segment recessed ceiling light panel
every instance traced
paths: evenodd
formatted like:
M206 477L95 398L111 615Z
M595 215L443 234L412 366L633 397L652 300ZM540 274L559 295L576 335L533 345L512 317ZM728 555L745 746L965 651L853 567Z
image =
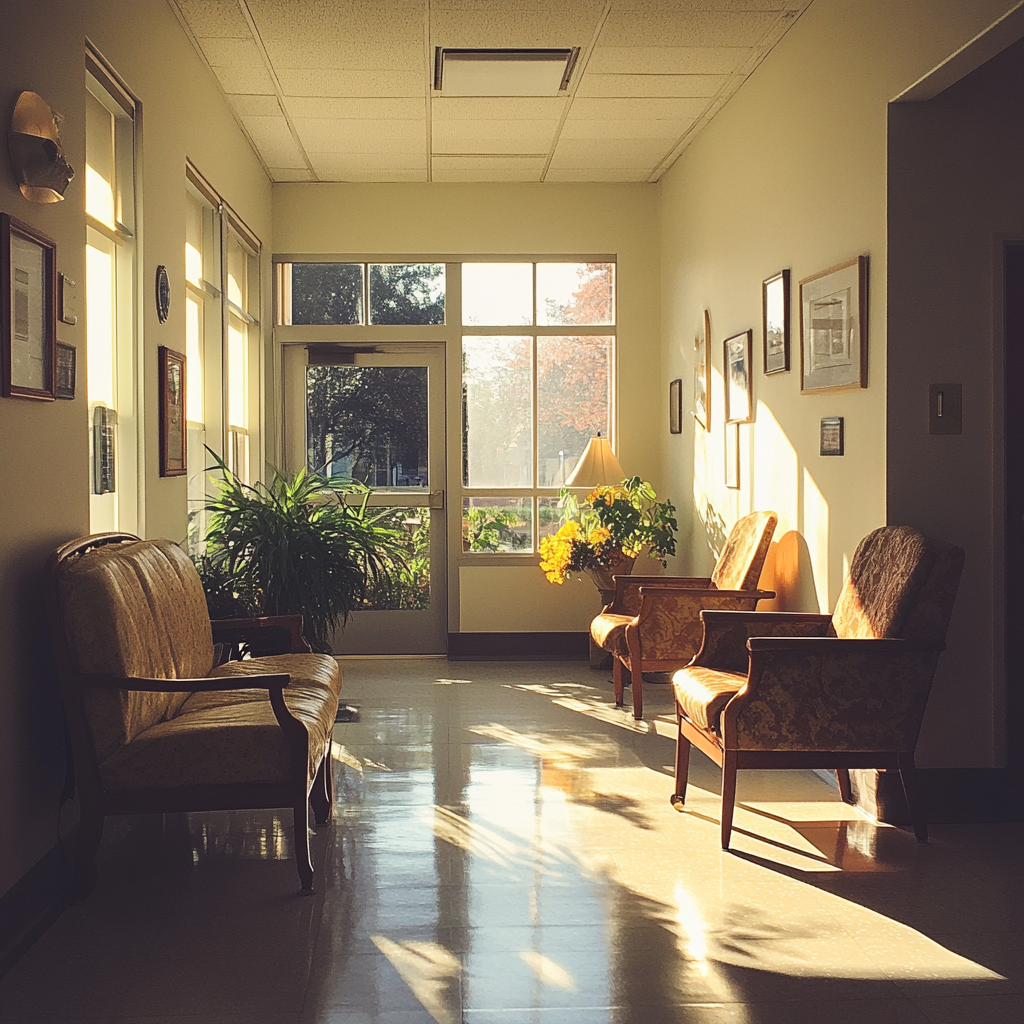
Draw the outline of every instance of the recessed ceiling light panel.
M434 89L448 96L553 96L566 91L580 48L546 49L465 49L436 47L435 52Z

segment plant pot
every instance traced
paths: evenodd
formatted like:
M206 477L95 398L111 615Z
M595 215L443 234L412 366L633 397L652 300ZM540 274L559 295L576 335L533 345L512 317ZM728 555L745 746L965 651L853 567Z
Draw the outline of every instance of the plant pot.
M610 603L614 596L615 586L613 579L614 575L630 575L636 557L624 555L620 552L617 557L604 564L589 567L583 570L592 580L601 593L602 601L606 604Z

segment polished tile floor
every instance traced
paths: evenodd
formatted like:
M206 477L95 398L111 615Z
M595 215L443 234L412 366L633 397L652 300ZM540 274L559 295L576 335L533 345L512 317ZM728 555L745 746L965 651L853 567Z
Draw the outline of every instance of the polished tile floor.
M312 837L318 893L298 897L288 815L271 812L206 813L141 819L122 842L110 843L96 890L86 902L68 910L0 982L0 1022L71 1021L112 1024L577 1024L689 1022L873 1024L1024 1021L1024 826L936 826L925 848L904 831L874 825L838 801L836 789L810 772L741 773L732 852L718 848L718 777L714 767L695 751L687 813L670 808L673 723L668 686L645 687L646 723L613 709L607 676L575 663L459 663L425 660L345 661L345 698L361 707L360 722L336 726L336 818Z

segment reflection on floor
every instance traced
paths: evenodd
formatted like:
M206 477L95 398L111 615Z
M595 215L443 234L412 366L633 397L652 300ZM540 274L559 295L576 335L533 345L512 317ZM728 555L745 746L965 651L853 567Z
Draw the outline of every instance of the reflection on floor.
M839 802L837 790L812 772L741 773L732 852L718 848L718 771L695 751L687 813L670 808L673 724L667 686L645 688L646 724L612 708L610 682L581 663L482 664L421 661L345 662L345 698L361 707L360 722L336 726L337 807L333 824L317 829L313 842L318 895L299 898L291 855L290 814L269 812L211 813L145 818L103 863L100 884L87 902L66 912L0 983L0 1021L213 1024L429 1024L574 1024L692 1022L991 1022L1024 1020L1024 878L1019 871L1024 827L1013 825L934 827L926 848L901 830L873 825Z

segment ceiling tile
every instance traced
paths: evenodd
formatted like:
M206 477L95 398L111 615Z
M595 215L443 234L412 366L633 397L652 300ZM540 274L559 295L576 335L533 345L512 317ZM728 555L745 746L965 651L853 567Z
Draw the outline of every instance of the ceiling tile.
M340 118L394 120L423 119L425 112L425 96L416 98L298 97L286 99L286 107L289 115L295 118L311 119L315 118L332 119Z
M617 13L628 12L643 14L653 11L669 11L684 16L691 14L695 9L703 11L721 11L764 12L790 10L801 10L809 6L811 0L615 0L614 9Z
M306 167L296 168L289 168L271 167L267 169L273 182L299 182L312 180L312 174Z
M440 168L450 170L466 170L488 168L523 169L540 173L546 162L546 157L518 157L506 155L494 156L463 156L433 155L431 163L435 171Z
M279 117L283 115L276 96L272 95L228 95L228 99L236 114L242 117L249 116L262 116Z
M491 181L512 182L540 182L542 168L511 167L445 168L435 167L431 171L432 180L439 182L487 182Z
M732 73L749 54L748 50L738 47L698 47L676 46L646 47L611 47L597 46L586 70L595 73L674 74L701 74L724 75Z
M558 121L440 121L432 124L432 149L435 154L446 153L488 153L492 154L517 153L546 154L552 144L558 125Z
M583 169L591 167L604 168L655 167L676 142L676 138L659 140L655 139L589 139L583 140L563 139L558 142L550 167L562 169L572 168Z
M467 97L447 98L435 94L431 101L432 118L436 121L449 120L558 120L564 111L567 99L563 97Z
M344 170L345 172L393 169L406 171L413 170L425 170L427 164L426 155L422 151L418 153L376 154L359 153L347 154L316 152L309 154L311 162L317 170L330 168L336 173Z
M264 66L262 55L251 37L242 39L234 38L209 38L200 40L201 47L210 65L216 67L237 67Z
M422 42L388 45L378 40L362 44L350 39L342 43L333 43L328 40L301 42L283 38L266 47L274 68L331 69L345 71L401 71L423 73L424 49Z
M669 97L711 97L717 94L728 78L724 75L628 74L593 74L588 70L582 79L576 93L576 98L603 97L650 97L654 98Z
M370 120L346 119L315 119L295 118L293 123L306 151L345 153L393 153L405 151L425 153L426 141L426 130L423 121L411 120L381 122Z
M198 37L251 38L250 30L236 0L177 0L176 5L188 24L194 35Z
M551 166L545 176L545 182L642 182L646 180L650 172L650 168L601 168L597 167L562 169Z
M423 97L427 91L427 79L422 69L415 71L384 71L378 70L348 71L336 69L294 68L275 67L283 92L287 96L326 97Z
M518 5L490 5L484 10L443 10L431 5L430 30L430 46L495 48L502 47L582 47L588 45L598 27L603 5L599 0L580 0L580 2L564 6L546 6L534 8L526 18Z
M599 139L642 139L677 140L693 125L695 117L674 120L654 119L605 120L567 119L559 136L560 140Z
M753 47L758 43L779 16L777 12L732 12L697 10L686 13L653 9L625 12L614 7L602 30L598 45L617 47L656 47L680 45L704 47Z
M226 94L263 95L272 95L276 92L273 81L262 62L259 66L245 67L212 67Z
M577 98L572 105L570 116L577 119L669 119L694 118L707 107L707 99L698 98Z
M241 118L242 124L252 139L267 166L295 167L304 165L304 161L283 117L250 116Z

